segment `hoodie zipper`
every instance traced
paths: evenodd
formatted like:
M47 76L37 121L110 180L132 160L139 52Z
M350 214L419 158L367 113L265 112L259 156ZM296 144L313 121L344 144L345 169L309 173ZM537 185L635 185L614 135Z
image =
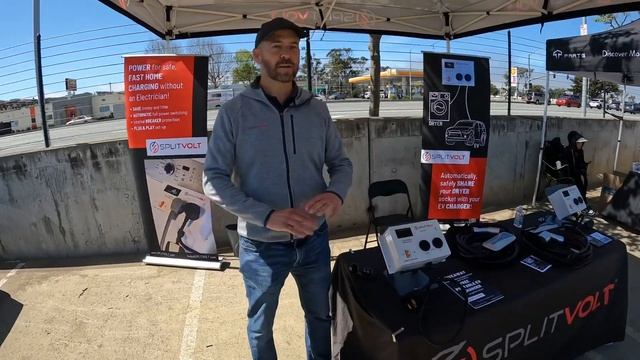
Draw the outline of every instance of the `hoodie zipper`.
M289 162L288 155L286 140L286 134L285 129L284 116L283 112L279 112L281 122L281 126L283 146L284 156L285 157L286 175L290 206L292 208L294 207L290 176L290 166Z
M290 117L291 128L293 145L293 154L296 155L296 143L295 130L294 123L293 114L291 114Z

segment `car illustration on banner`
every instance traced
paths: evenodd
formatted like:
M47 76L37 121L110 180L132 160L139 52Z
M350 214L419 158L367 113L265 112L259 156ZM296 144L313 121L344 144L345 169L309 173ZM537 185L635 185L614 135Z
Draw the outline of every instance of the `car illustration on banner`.
M477 148L485 146L487 136L486 131L486 127L483 122L472 120L461 120L456 122L453 126L446 129L445 136L445 141L447 145L453 145L457 142L464 142L465 145Z

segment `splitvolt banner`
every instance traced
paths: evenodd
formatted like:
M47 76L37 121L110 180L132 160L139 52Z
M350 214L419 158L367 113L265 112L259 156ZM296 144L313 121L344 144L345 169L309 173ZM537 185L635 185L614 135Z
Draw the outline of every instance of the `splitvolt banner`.
M125 102L128 142L131 153L146 237L151 255L199 260L218 260L212 228L212 217L209 199L203 194L202 183L203 164L207 148L206 115L207 79L208 58L203 56L147 55L147 56L125 56Z
M489 59L462 55L424 52L424 87L421 161L422 175L422 184L427 202L427 218L443 220L463 220L478 219L481 213L490 125L490 82Z

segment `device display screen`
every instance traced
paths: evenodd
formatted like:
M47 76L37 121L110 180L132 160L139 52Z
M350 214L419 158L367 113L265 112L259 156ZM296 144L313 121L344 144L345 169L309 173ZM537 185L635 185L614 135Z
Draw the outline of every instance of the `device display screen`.
M166 192L172 195L178 197L181 191L181 190L170 185L167 185L164 190Z
M562 193L564 197L568 197L570 196L569 191L565 190L562 192Z
M399 229L395 230L395 231L397 238L404 238L409 237L413 235L411 229L409 228L401 228L403 229Z

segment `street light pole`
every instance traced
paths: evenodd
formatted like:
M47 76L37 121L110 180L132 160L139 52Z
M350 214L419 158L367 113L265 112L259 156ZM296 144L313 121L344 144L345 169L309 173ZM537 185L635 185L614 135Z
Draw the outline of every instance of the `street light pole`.
M50 142L47 119L46 117L45 102L44 88L42 71L41 52L40 14L40 0L33 0L33 18L34 50L36 77L37 92L38 96L39 109L41 117L44 140L45 146L46 148L50 147Z
M586 118L587 99L588 85L588 78L584 77L582 79L582 118ZM586 17L582 17L582 25L580 30L581 34L579 35L587 35L587 30Z

